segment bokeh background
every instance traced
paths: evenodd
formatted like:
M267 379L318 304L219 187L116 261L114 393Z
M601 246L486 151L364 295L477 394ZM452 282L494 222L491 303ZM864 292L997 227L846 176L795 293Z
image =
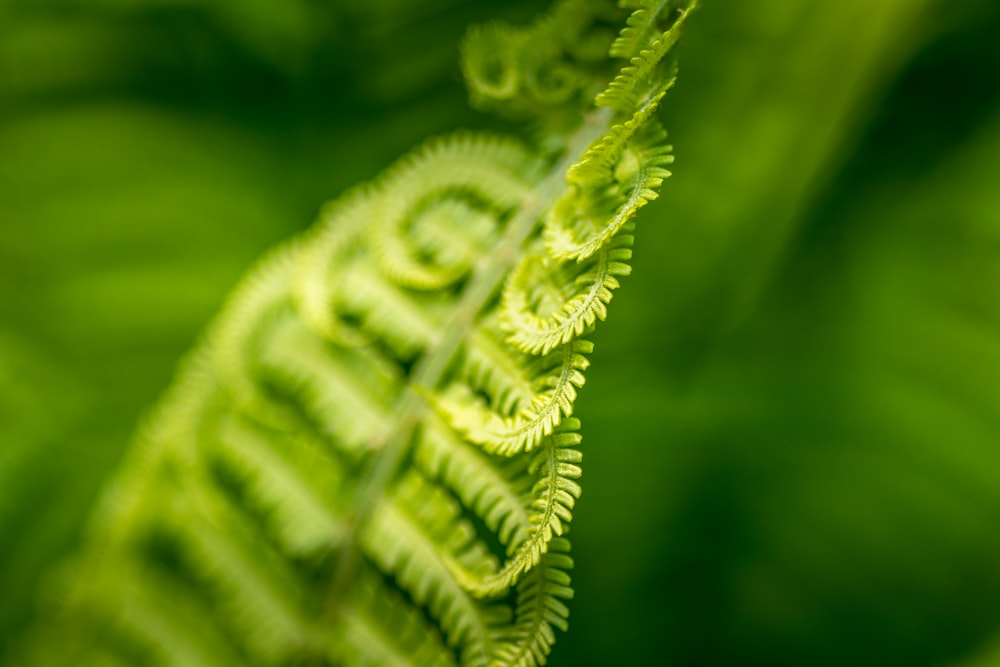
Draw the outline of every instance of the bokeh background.
M632 276L616 296L577 409L585 424L585 490L573 527L577 592L569 632L557 642L552 665L938 666L1000 664L1000 160L1000 5L993 0L769 0L765 2L706 0L684 37L681 78L663 110L679 159L659 201L642 212ZM307 227L322 202L374 174L423 138L454 128L504 127L468 109L457 65L457 44L468 23L497 17L523 22L542 9L536 2L468 0L0 0L0 655L29 620L38 577L73 547L92 501L127 446L131 434L239 276L265 249Z

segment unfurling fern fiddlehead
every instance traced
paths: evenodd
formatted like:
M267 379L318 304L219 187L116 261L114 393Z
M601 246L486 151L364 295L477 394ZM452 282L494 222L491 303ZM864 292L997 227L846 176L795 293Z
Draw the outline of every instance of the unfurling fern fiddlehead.
M614 27L627 15L600 0L566 0L528 29L494 25L472 30L463 47L463 66L476 104L528 120L535 129L535 149L517 141L478 134L458 134L429 142L378 179L328 206L314 230L272 253L245 279L143 434L96 515L85 550L50 587L64 600L52 626L40 629L30 653L39 663L209 665L533 665L545 663L557 628L565 630L570 596L568 525L580 490L579 422L571 416L593 345L583 338L603 319L620 278L628 274L634 215L657 194L671 156L655 112L674 79L672 48L695 1L631 0L626 26L615 38Z

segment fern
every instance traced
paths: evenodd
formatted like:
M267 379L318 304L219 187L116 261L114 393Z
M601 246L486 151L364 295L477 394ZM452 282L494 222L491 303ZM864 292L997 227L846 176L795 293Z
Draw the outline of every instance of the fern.
M538 148L510 139L466 132L430 141L376 180L327 207L314 230L271 253L244 279L140 437L89 527L88 546L49 588L63 603L27 649L34 660L165 664L544 665L558 630L567 628L571 561L567 534L581 486L580 422L571 416L592 348L589 336L629 268L635 216L666 178L670 148L654 114L675 77L671 50L694 2L640 2L629 17L601 1L567 0L527 29L496 25L472 30L462 48L463 66L475 104L531 120ZM628 59L618 73L604 55ZM627 25L616 40L611 26Z

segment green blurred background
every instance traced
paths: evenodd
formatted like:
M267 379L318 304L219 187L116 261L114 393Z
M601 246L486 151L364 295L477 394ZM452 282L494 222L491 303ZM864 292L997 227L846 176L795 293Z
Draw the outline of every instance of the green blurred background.
M569 633L558 641L552 665L988 665L1000 633L1000 62L1000 5L993 0L772 0L761 2L706 0L684 38L681 79L663 112L678 153L675 174L639 222L633 275L614 299L578 409L585 425L585 491L573 529L577 588ZM458 69L457 44L468 23L495 18L525 21L544 8L528 1L398 0L0 0L0 655L28 620L39 575L72 548L96 493L121 456L132 432L239 276L267 247L307 227L323 201L370 177L424 137L458 127L504 127L468 109Z

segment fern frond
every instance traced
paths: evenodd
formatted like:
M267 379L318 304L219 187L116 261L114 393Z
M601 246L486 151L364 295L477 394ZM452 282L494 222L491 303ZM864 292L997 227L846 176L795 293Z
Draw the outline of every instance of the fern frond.
M557 259L583 261L594 254L625 227L641 208L658 197L657 189L671 173L664 167L672 163L671 147L661 143L644 141L623 156L630 159L619 162L614 181L604 187L593 188L587 187L581 188L574 197L565 197L557 203L546 222L545 242L550 255ZM645 133L665 140L667 134L651 122Z
M415 213L411 230L415 245L428 255L436 266L455 266L458 273L464 274L471 270L480 257L497 242L497 222L494 215L478 209L471 203L456 199L430 200Z
M581 488L576 481L582 474L579 464L583 457L576 447L580 441L578 420L568 419L552 434L530 464L529 471L538 477L531 491L529 521L533 529L521 541L508 544L509 557L500 569L485 576L480 576L459 567L453 567L454 574L463 587L480 597L492 597L507 591L518 583L523 575L536 566L548 550L555 537L563 535L572 517L572 510L581 493Z
M472 390L488 397L492 409L503 414L509 414L531 402L536 395L530 357L510 348L504 341L505 337L499 323L499 317L494 317L471 335L462 357L460 375Z
M621 31L612 44L609 50L609 55L614 58L630 58L636 55L649 44L660 31L658 25L664 15L668 13L672 0L637 0L639 1L619 2L620 6L634 10L626 20L626 25Z
M393 354L401 359L412 360L438 343L442 336L442 320L447 303L433 294L423 295L422 299L412 299L408 294L363 260L358 260L349 265L344 271L339 284L338 297L340 317L354 319L363 334L390 348Z
M568 626L569 609L565 602L574 597L568 572L574 565L569 555L570 547L567 539L554 539L549 545L549 550L541 559L539 563L517 588L516 620L514 626L506 634L498 660L501 664L519 667L535 667L546 664L555 640L554 628L565 631Z
M659 66L676 43L687 17L696 4L692 4L679 10L679 16L665 33L656 37L649 48L642 49L595 100L596 104L626 115L627 119L591 145L578 163L570 168L566 178L575 185L552 209L546 221L545 237L548 254L557 259L582 261L594 254L630 220L638 210L657 197L657 189L670 174L664 167L672 161L669 147L664 144L666 134L653 117L667 90L674 84L674 70L663 71ZM624 54L637 46L669 3L643 3L632 15L618 42L618 50Z
M291 306L288 287L292 276L293 265L293 251L284 247L268 256L255 267L236 289L224 308L218 324L208 336L209 357L219 381L234 403L263 422L279 427L289 423L290 416L284 407L274 401L261 387L255 376L255 366L245 361L258 359L262 338L270 329L270 325L290 314Z
M624 123L613 126L610 133L606 135L589 147L579 162L571 167L567 174L567 180L581 187L597 187L613 182L616 177L615 170L621 163L629 144L638 132L643 129L653 116L666 92L675 80L671 78L655 96L641 107Z
M462 665L488 665L494 653L493 627L505 625L510 611L503 605L480 605L463 589L451 574L450 564L459 558L451 552L451 548L464 549L471 537L467 530L460 530L457 541L452 519L456 513L453 507L448 508L443 518L432 510L442 507L442 499L433 495L410 474L408 484L392 502L381 503L376 509L362 539L362 545L369 557L382 571L394 576L418 604L425 606L444 633L447 644L460 652Z
M558 629L566 629L570 591L567 531L582 487L579 421L572 415L593 346L584 338L604 319L620 278L629 274L635 214L656 196L672 156L655 113L673 79L671 52L693 3L641 1L616 42L611 28L623 16L608 0L562 0L548 16L521 30L495 25L472 31L461 49L474 101L534 120L537 144L467 132L431 140L363 188L324 208L317 228L271 253L244 278L140 436L88 529L87 547L55 588L63 599L49 633L101 625L109 630L80 643L78 655L128 663L139 653L160 664L535 666L545 663ZM605 55L632 58L617 76Z
M534 117L546 122L547 118L580 103L581 97L591 93L594 78L604 78L609 34L605 19L617 20L617 12L600 0L562 0L546 15L527 27L513 28L505 24L495 23L470 30L461 47L463 72L469 85L472 103L477 106L500 111L516 117Z
M698 4L695 0L687 7L678 9L676 18L668 30L659 35L652 30L658 14L671 3L661 1L643 4L656 5L653 9L642 8L635 11L632 16L637 29L630 30L633 26L632 19L619 39L628 34L617 49L613 46L612 56L630 57L630 64L622 69L606 89L595 98L595 103L625 113L630 113L647 104L648 100L656 95L662 82L673 79L675 67L673 63L668 64L667 72L659 71L660 65L676 43L690 13ZM650 43L645 43L646 35L656 35Z
M417 444L414 455L415 462L428 477L439 480L470 510L480 518L501 543L510 549L526 540L532 524L525 498L531 488L531 477L527 474L528 461L521 457L497 460L468 445L441 421L430 419Z
M338 317L339 310L335 300L340 273L357 252L361 232L371 218L374 195L366 188L359 188L324 207L318 224L308 236L297 264L292 292L298 311L311 328L319 332L326 338L343 346L356 346L367 341L357 329L347 324Z
M600 320L607 317L607 307L620 284L618 279L631 273L630 265L632 236L628 232L616 237L606 248L602 248L591 265L580 267L574 264L562 266L562 277L568 274L573 280L563 279L573 289L565 289L560 285L551 286L561 292L568 291L570 296L555 307L542 310L533 304L541 304L534 292L553 276L542 273L546 260L533 256L526 257L511 276L503 294L503 329L508 332L508 342L524 352L531 354L544 354L582 334Z
M593 347L589 341L577 340L563 346L563 348L535 362L540 378L537 382L546 389L534 395L529 404L510 417L498 414L476 401L459 387L459 396L446 394L432 399L434 405L451 426L469 441L481 446L488 453L507 457L534 449L560 422L563 416L571 416L578 389L585 383L583 373L590 364L584 354L591 352Z
M367 232L380 270L394 282L405 287L422 290L439 289L461 278L471 267L460 262L444 266L436 266L419 259L427 249L413 246L416 239L408 231L412 218L419 215L421 202L433 202L435 197L470 197L485 205L498 217L502 217L516 206L528 194L541 166L540 162L515 141L481 135L460 134L430 142L413 156L400 162L383 180L379 202L373 213L374 219Z

